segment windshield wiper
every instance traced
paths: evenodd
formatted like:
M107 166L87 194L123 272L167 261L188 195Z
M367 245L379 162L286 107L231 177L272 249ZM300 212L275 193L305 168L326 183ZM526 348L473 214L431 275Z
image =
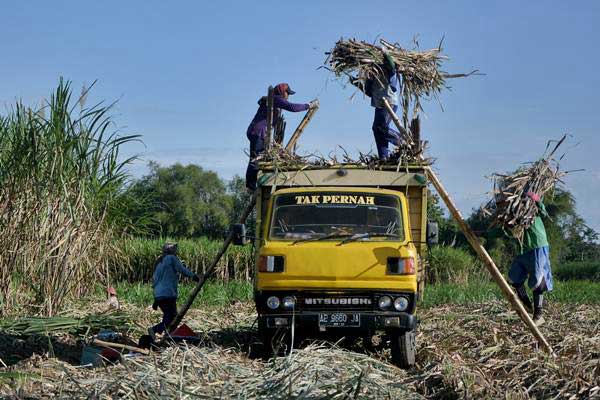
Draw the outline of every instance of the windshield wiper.
M343 244L358 240L367 238L372 237L389 237L400 238L400 236L396 234L382 233L358 233L360 234L355 234L345 239L338 244L339 245L343 245Z
M333 233L320 237L314 237L302 239L295 240L292 244L293 245L302 242L314 241L318 241L330 239L335 238L339 238L352 236L352 234L348 233Z

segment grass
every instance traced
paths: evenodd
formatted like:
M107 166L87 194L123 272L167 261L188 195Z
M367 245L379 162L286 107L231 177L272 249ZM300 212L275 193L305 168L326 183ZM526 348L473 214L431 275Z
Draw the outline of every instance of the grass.
M161 251L162 245L167 241L178 243L178 256L190 269L196 272L202 272L206 270L222 246L223 241L210 239L205 237L180 239L168 238L159 239L139 238L125 238L118 242L118 247L123 251L114 260L110 260L111 268L111 276L114 280L134 282L151 280L154 269L154 264ZM218 265L215 278L224 281L229 279L246 280L251 279L254 259L251 246L230 246Z
M565 262L553 267L553 273L555 278L559 280L579 280L586 279L600 281L600 261L578 261L576 262Z
M249 301L253 299L253 286L251 282L241 281L232 281L227 283L215 282L208 282L203 288L200 294L196 299L193 306L222 306L230 304L237 301ZM141 306L147 306L153 304L153 297L152 288L149 283L136 283L122 282L115 286L119 299L125 302ZM185 301L194 287L194 283L182 282L179 286L179 303ZM96 292L99 297L104 295L103 288L98 287Z
M456 304L461 305L474 304L502 298L501 291L494 282L470 282L465 284L442 283L426 286L425 295L420 307L426 308L446 304ZM233 281L228 283L210 282L205 285L193 306L222 306L237 301L247 302L253 300L253 288L252 283L243 281ZM553 292L547 294L548 301L570 304L600 304L600 282L582 281L557 281ZM151 284L122 282L115 286L120 299L125 302L142 306L149 306L153 301ZM184 301L194 287L192 283L184 282L179 286L179 296L180 302ZM100 286L97 290L98 297L104 294Z
M421 307L431 307L446 304L456 304L463 305L477 303L482 303L490 300L503 298L502 293L496 284L492 282L472 282L465 284L459 284L443 283L430 285L425 288L425 295ZM551 293L547 294L547 301L571 304L600 304L600 282L584 280L573 280L569 281L555 281L554 289Z

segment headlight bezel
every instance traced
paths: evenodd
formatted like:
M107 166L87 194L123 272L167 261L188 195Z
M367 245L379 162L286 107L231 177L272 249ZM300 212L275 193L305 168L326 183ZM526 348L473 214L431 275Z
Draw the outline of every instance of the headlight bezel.
M390 296L386 295L382 295L384 296L379 297L378 302L378 306L380 310L389 310L390 308L393 304L393 300ZM384 304L381 303L383 302Z
M275 296L269 296L266 301L266 305L268 309L272 310L276 310L280 307L281 303L279 297Z
M404 312L409 309L410 304L410 300L404 296L399 296L394 299L393 306L394 309L399 312ZM405 307L401 307L400 304L402 301Z
M287 296L283 298L281 302L281 307L288 310L293 309L295 308L296 300L297 299L293 296ZM291 305L290 303L291 301Z

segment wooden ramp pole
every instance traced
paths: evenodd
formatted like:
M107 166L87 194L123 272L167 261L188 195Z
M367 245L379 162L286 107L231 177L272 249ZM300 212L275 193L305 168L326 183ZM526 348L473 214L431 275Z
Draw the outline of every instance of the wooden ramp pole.
M300 136L303 132L305 128L311 120L314 115L319 107L317 103L317 106L308 110L296 129L290 138L286 146L286 150L293 152L296 144Z
M506 298L522 320L533 334L542 347L551 354L554 355L553 349L533 321L498 268L477 237L466 223L462 216L437 176L428 165L425 169L427 176L446 205L472 247L484 263ZM389 104L386 99L383 99L384 104L393 121L399 130L402 129L400 121Z
M205 283L209 277L213 274L221 258L227 250L233 239L233 231L230 231L225 241L205 273L201 275L199 280L186 302L178 311L177 315L168 327L167 332L174 330L179 324L189 309ZM244 211L239 220L239 223L244 223L254 208L259 193L259 189L256 189L253 194Z
M490 256L477 237L463 219L461 214L454 204L452 200L440 181L430 167L426 167L425 170L429 179L445 203L467 239L472 247L483 261L492 276L513 308L544 349L554 355L553 349L535 324L530 316L523 306Z
M267 151L270 147L272 138L271 139L273 125L274 103L273 97L274 95L274 89L272 86L268 86L268 92L266 101L267 113L266 123L265 142L264 146Z

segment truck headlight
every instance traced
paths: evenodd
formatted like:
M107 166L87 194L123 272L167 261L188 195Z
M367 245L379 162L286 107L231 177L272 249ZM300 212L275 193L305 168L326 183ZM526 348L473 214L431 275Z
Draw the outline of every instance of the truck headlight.
M275 296L272 296L268 298L266 303L268 307L269 308L273 310L274 310L278 308L280 304L280 302L279 298Z
M404 311L408 308L409 302L407 298L405 297L397 297L394 301L394 308L398 311Z
M284 298L282 304L284 309L290 309L294 308L295 302L295 298L291 296L288 296Z
M384 310L389 308L390 307L392 303L392 299L388 296L381 296L379 299L378 304L380 309Z

